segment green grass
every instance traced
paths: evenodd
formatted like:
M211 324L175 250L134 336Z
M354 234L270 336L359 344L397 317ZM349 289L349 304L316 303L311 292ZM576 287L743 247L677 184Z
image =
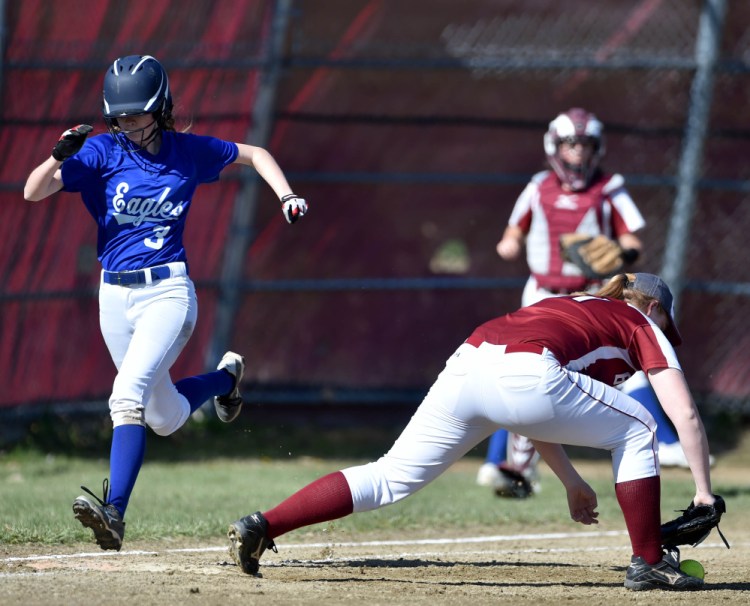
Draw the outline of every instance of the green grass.
M182 461L145 461L128 509L127 541L184 539L221 544L228 523L255 510L267 510L309 482L325 474L368 459L345 460L308 458L269 459L248 457ZM525 501L499 500L473 482L481 459L475 457L468 463L459 464L411 498L386 508L295 531L289 538L316 537L320 539L335 528L337 540L373 535L397 537L399 532L422 533L477 532L488 534L523 531L534 532L582 529L569 521L563 486L543 467L543 494ZM107 460L77 458L61 455L46 455L26 450L0 456L0 544L91 544L91 531L82 528L72 517L72 500L81 493L79 487L82 483L98 494L108 468ZM607 463L585 462L600 469L587 478L599 495L602 530L621 530L625 527L615 498ZM663 479L663 515L685 506L692 496L692 483L686 473ZM742 493L744 503L733 508L747 507L748 494Z
M167 439L149 434L146 458L128 508L126 541L181 540L222 543L227 524L243 515L272 507L310 481L341 468L374 460L388 449L402 428L399 424L349 428L313 427L298 431L281 423L212 424L192 422ZM94 418L89 425L61 420L39 423L29 428L27 442L6 453L0 450L0 544L91 544L91 531L81 527L73 517L71 506L83 484L99 495L103 479L107 476L110 432L107 419ZM569 521L564 489L548 469L542 466L542 494L522 501L499 499L473 481L487 447L484 442L473 449L468 457L424 489L404 501L382 509L295 531L289 538L313 537L322 541L333 528L338 539L396 537L401 533L430 536L452 532L486 534L586 529ZM582 473L598 493L601 530L623 530L625 525L614 495L609 463L604 453L587 449L570 449L571 456L588 471ZM732 451L722 451L713 490L726 496L731 514L750 509L750 491L745 483L736 483L733 477L743 477L750 460L750 440L736 440ZM674 518L674 511L686 507L694 493L689 473L680 471L662 476L662 518ZM733 475L723 475L729 467L740 470Z

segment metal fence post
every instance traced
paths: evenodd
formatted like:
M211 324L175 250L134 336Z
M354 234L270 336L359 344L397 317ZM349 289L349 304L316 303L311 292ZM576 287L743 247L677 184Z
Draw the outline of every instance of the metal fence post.
M686 123L684 145L679 164L677 191L668 230L661 275L673 291L675 310L679 309L681 294L685 286L684 267L688 240L695 209L696 189L700 175L713 92L714 70L718 55L722 30L726 13L726 0L706 0L701 14L696 43L696 70L691 88L691 99Z
M265 185L256 174L245 171L243 175L243 183L235 200L224 256L223 267L219 285L216 322L212 341L207 354L206 367L212 369L229 346L231 339L231 327L240 302L241 293L239 287L243 277L243 266L247 249L251 241L260 187ZM292 0L278 0L275 5L270 34L267 43L257 96L253 105L251 125L246 141L250 145L265 147L270 137L277 85L282 70L283 46L286 36L291 10Z

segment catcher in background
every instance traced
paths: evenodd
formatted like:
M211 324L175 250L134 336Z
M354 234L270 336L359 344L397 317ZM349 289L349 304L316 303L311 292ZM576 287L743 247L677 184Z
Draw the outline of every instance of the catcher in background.
M257 574L260 558L267 548L276 549L275 538L298 528L384 507L408 497L430 483L500 426L527 436L566 488L570 517L584 525L597 524L597 495L572 466L561 443L607 450L611 453L615 495L624 517L633 552L624 583L631 590L667 589L686 590L703 588L703 581L680 571L678 545L705 537L717 524L726 506L712 492L705 431L674 350L682 339L672 316L672 295L666 283L652 273L618 274L595 295L586 294L549 298L482 324L455 351L390 451L374 462L337 471L312 482L268 511L253 513L229 525L230 555L245 574ZM677 429L690 464L696 492L686 513L669 525L661 526L659 467L654 418L635 400L613 386L621 377L643 369Z
M551 169L536 174L517 199L502 238L497 245L497 253L505 260L517 260L525 244L528 265L531 273L522 295L522 305L527 306L549 297L597 289L605 278L632 268L641 255L642 243L636 233L645 226L645 221L626 189L622 175L607 173L599 167L605 152L603 125L592 113L580 108L573 108L558 115L550 124L544 138L544 150ZM537 467L538 457L528 439L500 430L490 438L486 459L477 474L477 484L492 487L498 496L525 497L540 491ZM651 396L643 403L657 420L659 443L680 443L649 388L635 381L632 386Z

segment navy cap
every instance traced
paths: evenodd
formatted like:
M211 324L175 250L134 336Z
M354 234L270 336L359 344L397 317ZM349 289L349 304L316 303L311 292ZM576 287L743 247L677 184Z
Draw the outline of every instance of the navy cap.
M674 346L679 346L682 342L682 338L677 328L674 318L674 305L673 296L667 284L659 277L655 275L647 273L635 273L635 281L629 282L628 287L635 289L647 296L657 300L666 313L668 320L668 326L664 332L670 342Z

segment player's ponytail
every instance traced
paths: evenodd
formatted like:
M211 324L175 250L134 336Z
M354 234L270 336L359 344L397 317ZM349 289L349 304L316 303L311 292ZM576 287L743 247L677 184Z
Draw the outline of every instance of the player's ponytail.
M596 294L596 296L611 298L628 302L642 311L645 310L649 303L656 298L647 295L635 288L636 275L631 273L624 273L613 276Z
M594 294L597 296L622 300L626 300L626 289L628 289L628 285L635 280L634 274L621 273L614 276L598 291Z

